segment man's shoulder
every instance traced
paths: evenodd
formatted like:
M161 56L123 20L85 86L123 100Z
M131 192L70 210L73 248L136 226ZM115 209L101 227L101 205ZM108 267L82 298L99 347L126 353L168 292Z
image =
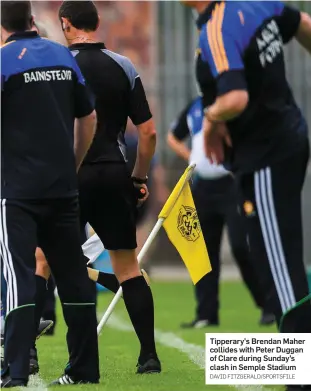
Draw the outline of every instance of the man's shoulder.
M224 2L216 3L214 10L210 17L202 27L200 31L200 36L199 38L201 46L208 45L212 42L221 40L224 33L228 33L235 38L241 32L241 28L244 22L244 8L243 1L239 2L233 1L235 2Z
M108 56L113 59L120 64L125 64L128 66L134 66L129 58L116 52L106 49L101 49L102 52Z
M11 56L17 53L23 45L22 45L20 40L13 40L11 41L10 41L1 46L1 57L2 63L4 58L5 57ZM2 64L3 66L3 63Z
M11 59L15 58L18 60L25 59L24 54L26 54L27 50L43 50L47 52L47 57L54 56L56 52L63 54L70 54L68 49L63 45L57 42L50 40L46 38L41 38L36 39L30 39L11 41L5 44L1 48L1 58L7 57L11 57ZM36 45L39 39L40 45Z
M277 1L228 1L216 3L214 10L210 18L202 28L200 35L200 41L201 47L210 46L209 43L213 43L218 42L222 39L227 39L236 41L242 51L248 46L250 40L254 35L259 27L263 25L268 20L279 15L284 7L284 3L281 1L275 0Z
M1 54L3 53L7 53L9 48L9 50L13 50L11 49L14 48L13 51L16 48L16 44L20 41L16 41L14 40L3 44L0 49L1 49ZM14 43L15 45L13 45Z
M130 83L132 88L134 87L136 78L139 77L138 73L135 67L129 58L118 53L111 51L107 49L102 49L103 53L104 53L117 63L119 67L121 67L124 72L129 80Z

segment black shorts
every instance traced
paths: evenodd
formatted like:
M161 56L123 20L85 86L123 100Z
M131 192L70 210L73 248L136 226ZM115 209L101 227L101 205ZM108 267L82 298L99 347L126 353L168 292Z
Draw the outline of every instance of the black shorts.
M89 223L95 231L103 243L104 247L109 250L129 250L137 248L136 237L136 212L137 196L126 164L121 162L117 163L104 162L95 164L86 164L81 167L79 173L80 214L82 227Z

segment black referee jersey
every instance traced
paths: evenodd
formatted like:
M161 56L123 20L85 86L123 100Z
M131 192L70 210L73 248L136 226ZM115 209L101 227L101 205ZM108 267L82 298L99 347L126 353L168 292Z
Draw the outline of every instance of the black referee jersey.
M108 50L103 43L83 43L69 46L85 78L87 87L93 96L98 120L97 129L93 143L79 171L80 223L83 228L87 222L91 225L102 241L107 250L128 250L136 248L137 194L132 181L126 158L126 145L124 135L126 128L128 117L130 117L134 125L139 125L147 121L152 117L141 80L134 66L128 58ZM85 237L82 233L82 242Z
M35 32L26 32L11 35L4 47L1 48L1 69L2 97L1 108L1 198L33 199L67 197L77 194L77 185L74 153L73 148L73 131L75 118L89 115L93 110L86 91L83 78L76 62L67 48L57 43L42 38Z
M147 121L152 117L141 80L134 66L128 58L106 49L104 43L78 43L70 46L70 49L76 60L86 80L86 84L90 89L94 96L98 121L98 125L93 143L83 163L106 162L118 162L126 160L126 148L124 138L128 117L130 117L135 126Z

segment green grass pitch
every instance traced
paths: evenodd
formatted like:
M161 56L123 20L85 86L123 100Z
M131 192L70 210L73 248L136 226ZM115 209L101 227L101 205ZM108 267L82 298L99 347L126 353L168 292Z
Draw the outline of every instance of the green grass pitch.
M181 330L179 326L181 322L191 320L194 314L194 305L193 288L190 283L182 282L152 282L152 287L155 303L156 328L159 333L158 353L162 362L163 372L158 375L148 375L140 376L135 374L135 369L139 348L136 336L129 328L129 320L124 308L123 299L119 302L114 314L114 323L104 328L99 338L101 379L98 385L65 386L69 390L116 391L195 391L212 390L219 391L241 390L254 391L283 391L283 387L276 387L246 386L238 388L233 386L205 386L204 370L189 358L188 354L168 345L177 339L181 339L189 344L204 347L205 332L276 332L275 326L259 327L258 322L260 312L253 304L248 293L242 284L238 282L226 282L221 284L221 299L220 326L201 330ZM58 304L58 323L54 337L42 337L37 343L38 348L41 380L32 380L30 384L34 384L35 389L45 390L48 383L61 375L67 359L67 350L65 340L65 328ZM111 293L101 293L98 299L98 313L103 313L112 298ZM63 387L54 387L49 389L58 390ZM114 325L117 318L117 329Z

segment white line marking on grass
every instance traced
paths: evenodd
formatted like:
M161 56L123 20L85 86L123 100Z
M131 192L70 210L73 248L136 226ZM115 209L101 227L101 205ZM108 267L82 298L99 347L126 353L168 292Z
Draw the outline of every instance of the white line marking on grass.
M205 349L201 346L186 342L175 334L171 332L165 332L156 329L155 334L156 340L161 344L168 347L176 349L183 353L187 354L190 360L195 364L202 369L205 369ZM112 314L109 319L107 325L112 328L127 332L133 332L134 330L131 324L130 324L117 315L116 314ZM271 389L267 388L260 385L253 386L245 385L234 385L230 386L240 391L274 391Z
M29 381L28 383L27 390L34 391L48 391L47 385L40 376L41 375L37 374L29 377Z

